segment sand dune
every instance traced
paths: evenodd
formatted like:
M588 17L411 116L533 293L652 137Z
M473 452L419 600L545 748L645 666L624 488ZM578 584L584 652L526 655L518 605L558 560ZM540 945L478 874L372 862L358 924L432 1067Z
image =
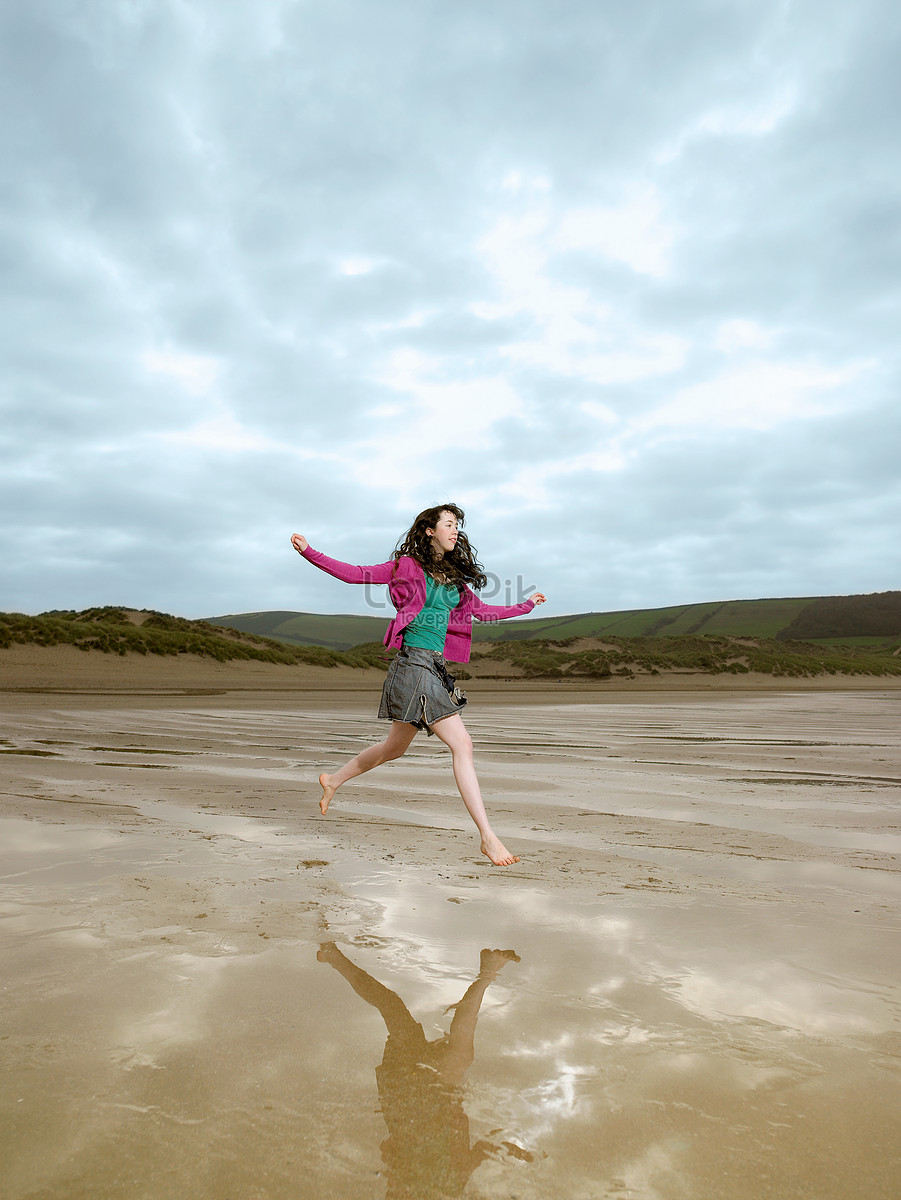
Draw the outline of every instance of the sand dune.
M66 646L15 645L0 651L0 695L32 691L83 692L137 692L211 690L230 692L257 691L288 694L356 690L366 694L381 687L383 672L372 669L277 664L248 661L220 662L196 655L160 656L129 653L122 656ZM901 689L901 677L836 676L790 679L755 673L741 675L672 671L652 677L571 680L550 684L541 680L526 680L508 664L503 664L501 678L497 678L499 668L488 659L477 660L467 668L474 677L465 681L466 690L488 694L499 700L535 696L551 687L556 694L603 695L698 689L739 692L765 690L872 690L874 686L887 691Z

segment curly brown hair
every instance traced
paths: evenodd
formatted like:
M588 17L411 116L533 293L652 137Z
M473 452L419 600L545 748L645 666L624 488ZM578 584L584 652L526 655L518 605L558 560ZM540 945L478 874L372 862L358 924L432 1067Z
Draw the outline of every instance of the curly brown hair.
M442 574L449 583L468 585L478 591L487 584L487 577L474 549L462 529L466 516L459 506L449 502L434 506L420 513L395 549L394 557L396 562L404 555L412 557L430 575ZM453 551L444 555L439 564L434 556L432 542L427 530L434 530L444 511L456 517L458 524L458 538Z

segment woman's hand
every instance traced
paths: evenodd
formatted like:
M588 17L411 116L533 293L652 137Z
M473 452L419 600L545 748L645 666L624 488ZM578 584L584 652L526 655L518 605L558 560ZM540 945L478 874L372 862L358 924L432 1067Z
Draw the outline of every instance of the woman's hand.
M302 554L309 546L308 540L302 535L296 533L292 535L291 541L293 546L297 552Z
M529 598L533 601L536 606L540 605L546 602L546 596L542 593L538 592L532 594Z

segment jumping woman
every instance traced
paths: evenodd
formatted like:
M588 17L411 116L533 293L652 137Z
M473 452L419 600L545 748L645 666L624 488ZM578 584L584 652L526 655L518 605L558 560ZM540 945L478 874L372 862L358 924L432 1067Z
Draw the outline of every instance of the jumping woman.
M520 860L509 852L490 827L473 762L472 742L459 713L466 701L447 669L445 656L455 663L469 662L472 620L492 621L524 615L547 599L541 592L513 606L486 605L476 593L488 580L463 530L464 512L449 502L423 511L417 518L389 561L371 566L356 566L337 561L312 548L301 534L292 535L292 545L309 563L347 583L386 584L397 614L388 627L383 643L390 648L399 648L386 676L378 716L393 722L386 740L362 751L333 774L323 773L318 778L324 792L319 805L324 815L337 789L346 781L404 754L420 728L438 736L452 751L454 778L463 801L479 832L482 852L496 865L510 865Z

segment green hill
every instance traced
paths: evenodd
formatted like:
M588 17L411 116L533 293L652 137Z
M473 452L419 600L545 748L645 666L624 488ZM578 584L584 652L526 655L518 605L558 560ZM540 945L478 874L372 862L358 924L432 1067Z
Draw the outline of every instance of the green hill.
M778 636L785 639L832 640L848 637L896 637L901 631L901 592L887 592L865 595L821 598L808 604Z
M808 599L783 599L775 600L712 602L655 609L579 614L557 618L532 618L479 626L476 640L506 640L535 637L562 638L577 636L602 637L651 637L714 634L732 636L775 637L811 603Z
M901 636L901 592L888 592L868 596L791 598L710 602L662 608L588 613L548 617L536 616L492 624L474 623L474 642L515 641L538 638L556 640L578 637L677 637L693 635L860 642ZM296 645L322 646L340 650L382 639L388 620L382 617L327 615L278 611L205 618L210 624L227 626Z
M206 622L215 626L222 626L296 645L321 646L344 651L363 644L382 641L388 624L388 618L347 615L335 615L282 611L271 611L202 618Z

